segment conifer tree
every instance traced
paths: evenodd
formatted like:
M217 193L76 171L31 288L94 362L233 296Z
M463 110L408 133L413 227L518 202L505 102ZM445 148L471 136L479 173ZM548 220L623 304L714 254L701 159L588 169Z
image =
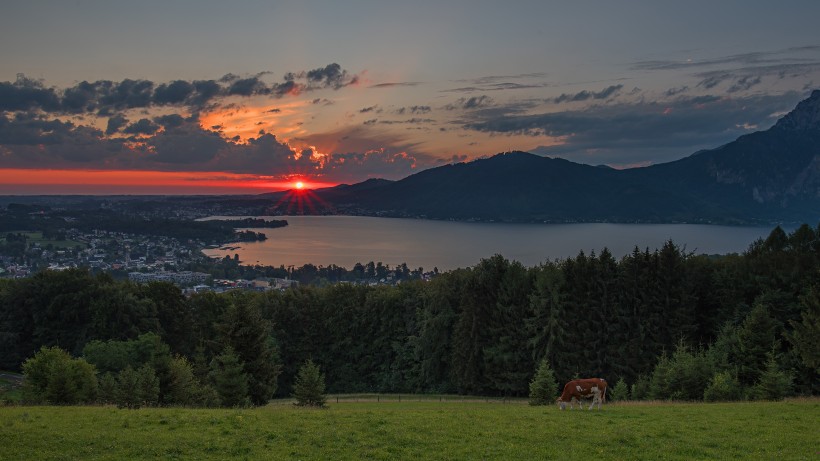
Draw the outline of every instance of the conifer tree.
M752 389L752 397L757 400L781 400L792 393L792 376L780 369L774 349L767 354L767 360L765 368L761 375L759 380Z
M704 400L708 402L740 400L741 396L740 385L736 377L730 371L719 371L713 376L704 392Z
M269 321L263 318L257 305L252 303L250 296L237 295L228 309L222 317L222 321L218 327L223 343L231 346L232 350L236 355L243 366L243 370L247 378L248 395L252 403L256 405L263 405L271 398L276 390L278 377L281 371L281 361L273 338Z
M235 353L232 347L227 346L222 353L214 358L211 364L211 371L210 375L216 391L221 401L221 405L227 407L234 407L245 406L250 403L248 395L248 377L243 370L243 364Z
M548 405L554 403L557 395L558 385L555 378L554 373L548 361L544 358L541 362L529 386L530 391L529 396L529 405Z
M300 368L293 387L293 396L296 400L295 406L307 406L322 407L326 404L325 385L325 377L320 371L319 366L309 359Z
M629 400L629 387L624 379L620 378L612 390L610 396L613 401L625 401Z

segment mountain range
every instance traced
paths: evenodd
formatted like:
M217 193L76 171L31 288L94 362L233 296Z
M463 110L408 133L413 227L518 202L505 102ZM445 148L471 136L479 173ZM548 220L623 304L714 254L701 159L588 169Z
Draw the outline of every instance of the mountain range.
M310 191L312 205L300 212L322 214L328 213L461 220L521 222L684 222L735 224L766 224L774 222L818 222L820 218L820 89L815 91L769 129L748 134L717 148L700 151L676 161L644 167L621 170L581 164L558 158L548 158L524 152L506 152L484 159L432 168L396 181L373 179L360 183ZM270 210L275 213L296 213L292 202L298 194L291 192L264 194L278 203Z

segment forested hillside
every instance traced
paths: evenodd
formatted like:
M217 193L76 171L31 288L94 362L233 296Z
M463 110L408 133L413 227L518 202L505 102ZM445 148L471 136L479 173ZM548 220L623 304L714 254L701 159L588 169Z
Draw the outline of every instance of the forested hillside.
M95 366L103 392L103 375L148 366L158 378L158 403L178 403L185 398L173 395L180 366L201 386L215 386L220 371L235 365L246 377L247 395L252 403L262 403L272 396L288 396L299 366L311 358L326 376L327 392L450 392L496 396L524 396L537 366L545 359L561 382L577 376L596 376L629 385L635 397L703 399L704 388L725 381L744 392L734 398L752 398L771 376L781 377L786 393L819 394L820 340L820 227L802 226L789 235L778 227L743 254L711 257L690 255L670 240L661 249L636 249L618 261L607 250L528 268L495 255L470 268L444 273L428 282L407 282L394 287L370 287L344 284L255 293L200 294L186 299L174 285L157 283L137 285L77 270L38 273L32 278L0 281L0 369L17 370L43 346L57 346Z

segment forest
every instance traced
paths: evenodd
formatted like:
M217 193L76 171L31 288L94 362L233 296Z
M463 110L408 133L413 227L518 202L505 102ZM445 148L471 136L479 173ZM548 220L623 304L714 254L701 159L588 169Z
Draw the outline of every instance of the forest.
M119 390L145 389L137 405L262 405L271 398L290 396L299 367L310 359L321 368L329 393L451 393L488 396L526 396L538 367L549 367L559 384L576 377L604 377L617 391L616 398L697 400L746 400L820 393L820 228L804 224L789 234L777 226L767 238L754 242L744 253L718 256L693 255L669 240L660 249L638 248L617 261L607 249L527 267L498 255L480 260L474 267L441 273L430 281L410 280L394 286L363 286L347 283L292 288L285 291L206 293L185 297L176 286L163 283L133 284L83 270L42 271L29 278L0 281L0 370L23 371L27 378L26 401L59 403L110 402L131 406Z

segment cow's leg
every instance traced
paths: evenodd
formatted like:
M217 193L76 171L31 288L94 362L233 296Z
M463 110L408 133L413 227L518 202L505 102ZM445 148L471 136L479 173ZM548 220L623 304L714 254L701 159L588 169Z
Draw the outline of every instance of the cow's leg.
M592 401L589 410L592 410L596 402L598 403L600 409L601 394L599 390L596 388L592 388Z

